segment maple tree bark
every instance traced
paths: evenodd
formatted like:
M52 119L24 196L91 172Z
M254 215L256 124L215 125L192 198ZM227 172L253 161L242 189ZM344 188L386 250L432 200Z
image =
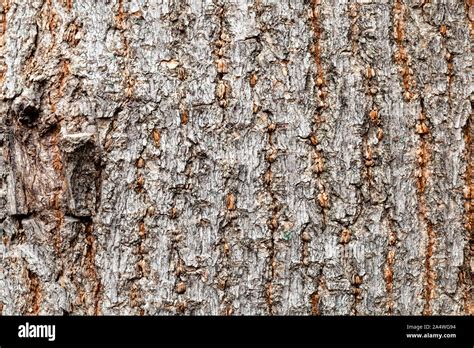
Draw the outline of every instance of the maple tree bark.
M0 236L0 314L146 314L293 314L340 315L473 314L473 191L472 52L474 5L469 1L201 0L197 1L151 0L0 0Z

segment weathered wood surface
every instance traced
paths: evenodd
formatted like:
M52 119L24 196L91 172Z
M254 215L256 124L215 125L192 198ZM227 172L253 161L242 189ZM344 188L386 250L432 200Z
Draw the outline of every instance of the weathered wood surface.
M0 314L301 314L332 315L473 314L473 190L472 51L474 4L468 0L327 1L323 0L1 0L0 9L0 237Z

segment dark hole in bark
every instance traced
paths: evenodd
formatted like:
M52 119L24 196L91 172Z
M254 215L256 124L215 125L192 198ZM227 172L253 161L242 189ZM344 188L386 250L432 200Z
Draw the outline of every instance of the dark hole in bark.
M35 106L29 105L28 105L20 112L19 119L22 124L31 125L36 121L39 116L39 110Z

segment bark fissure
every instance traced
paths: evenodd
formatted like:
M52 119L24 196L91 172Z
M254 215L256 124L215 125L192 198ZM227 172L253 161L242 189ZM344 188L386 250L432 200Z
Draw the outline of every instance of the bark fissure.
M362 298L362 292L361 287L363 280L362 276L361 276L357 274L353 276L352 281L352 286L353 302L351 308L351 314L355 316L359 315L358 314L358 306Z
M279 214L281 207L277 197L273 190L274 180L274 174L272 170L272 167L278 155L278 151L273 143L273 137L277 127L275 123L271 123L271 118L270 123L267 128L267 141L268 141L265 159L267 163L267 167L263 178L265 187L270 199L271 215L267 221L267 225L270 231L269 256L268 266L269 272L269 278L265 285L265 296L268 312L272 316L274 313L274 281L277 264L275 245L276 232L278 229L280 223L279 218Z
M464 303L464 308L467 313L473 315L474 313L474 301L472 297L472 291L474 287L474 271L472 265L472 261L474 257L474 206L473 202L474 198L474 143L473 139L474 135L474 128L472 125L472 118L469 118L466 123L463 130L464 136L465 149L464 151L465 161L467 165L464 174L465 185L464 186L464 194L465 202L464 204L465 212L464 216L465 220L464 225L467 233L466 237L467 241L464 251L464 260L461 275Z
M215 93L220 107L224 109L228 106L228 100L230 92L230 85L226 78L226 75L228 71L228 60L225 56L226 52L229 48L231 38L227 31L225 23L226 19L226 9L223 5L216 7L219 30L217 34L217 39L214 43L215 48L214 53L216 57L215 62L217 72L216 79L216 88Z
M317 316L321 315L321 303L320 305L321 297L321 291L324 285L324 279L323 274L324 266L321 266L320 270L319 271L317 279L317 283L315 291L310 295L310 302L311 314Z
M128 25L127 21L128 17L128 13L124 11L123 0L119 0L118 5L117 12L115 17L116 27L119 32L122 43L122 47L118 50L117 49L116 55L123 58L122 65L122 75L125 94L126 99L128 100L132 98L134 93L135 81L131 71L131 66L130 61L132 52L130 45L130 41L127 35Z
M4 55L5 45L5 37L8 23L7 19L8 13L10 9L10 0L3 0L3 1L0 7L0 50L1 54L0 65L0 83L2 83L5 75L7 72L7 65L5 61Z
M228 292L229 282L232 278L230 274L231 270L230 254L232 251L230 246L228 233L232 231L237 226L234 226L234 222L237 218L236 210L237 206L236 197L233 192L227 192L225 199L225 208L224 219L220 224L221 237L219 242L220 254L220 269L218 277L218 288L223 291L222 306L223 304L222 313L225 315L232 315L233 309L232 300Z
M96 264L95 260L96 254L96 241L93 232L94 226L91 218L89 221L85 223L86 241L86 268L88 272L89 279L91 280L92 288L93 315L100 315L100 307L101 293L102 285L101 280L96 268Z
M389 233L388 242L388 250L386 258L386 262L384 268L384 275L385 287L387 295L386 306L388 315L393 315L394 300L393 296L394 276L394 270L396 251L397 235L393 228L393 223L390 217L388 217L388 229Z
M30 314L34 315L38 315L41 309L42 297L41 285L40 280L37 274L31 270L27 269L27 277L29 282L30 300L30 305L27 311Z
M474 5L472 1L473 0L464 0L466 16L469 23L471 38L474 38Z
M324 120L323 112L328 106L326 100L327 92L324 69L322 61L321 44L322 31L321 26L320 3L316 0L311 0L311 26L313 34L313 44L312 51L316 68L316 91L318 102L316 113L313 122L313 132L309 137L311 144L314 148L314 157L313 170L316 175L318 188L319 192L317 196L317 201L322 210L324 226L328 223L328 219L327 215L330 200L323 177L324 167L324 155L322 149L318 147L318 137L320 137L319 131Z
M404 90L404 97L407 102L413 100L414 96L414 91L416 88L416 83L413 75L413 71L410 67L411 58L409 57L405 43L405 36L406 26L405 19L406 5L404 5L402 0L396 0L394 4L393 15L394 36L397 48L394 58L399 67L400 74L402 79L402 83Z

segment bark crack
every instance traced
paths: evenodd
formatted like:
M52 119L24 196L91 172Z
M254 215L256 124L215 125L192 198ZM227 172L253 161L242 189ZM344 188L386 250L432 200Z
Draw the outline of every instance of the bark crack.
M96 248L96 240L93 233L94 226L91 218L85 225L86 239L86 268L88 272L89 279L93 280L92 281L92 293L93 301L94 315L100 315L100 301L102 285L100 277L97 271L95 262Z
M122 48L116 54L124 58L123 66L123 74L122 74L125 93L126 99L130 99L133 95L135 86L135 81L130 70L131 70L130 60L131 56L131 50L128 37L127 38L126 32L128 29L127 20L129 15L124 11L123 0L118 0L117 15L116 13L115 19L116 27L119 31L122 42Z
M386 262L384 268L384 275L385 287L387 295L386 308L387 306L387 314L392 315L393 313L394 302L393 297L393 282L394 272L395 256L397 239L397 235L393 228L391 219L388 219L388 229L389 233L388 246L388 250L386 258Z
M265 160L268 163L266 172L264 174L264 186L270 197L270 201L271 215L267 221L267 225L271 234L269 250L270 248L269 261L268 267L269 265L270 276L265 285L265 295L268 311L270 315L274 315L274 281L276 269L276 261L275 238L276 232L279 226L279 213L281 209L281 206L272 187L273 181L272 163L274 163L277 157L278 152L273 143L273 136L277 128L276 124L271 122L271 120L267 128L268 144Z
M357 307L359 303L362 298L362 291L360 287L361 287L363 281L363 277L357 274L355 274L352 279L352 284L353 302L351 308L351 314L355 316L359 315L358 314L358 310Z
M33 315L39 315L42 299L42 294L40 281L38 275L34 272L28 269L27 270L27 277L29 281L30 299L30 306L27 312Z
M394 29L394 33L393 33L397 47L394 58L399 67L399 69L402 79L402 84L404 88L404 97L406 101L412 101L415 97L414 89L416 88L416 83L413 75L413 71L410 67L410 63L411 59L408 54L405 45L404 47L406 25L405 22L405 15L406 7L401 0L396 0L394 4L393 13Z
M218 273L218 288L224 292L222 303L223 303L224 307L222 311L224 315L232 315L234 310L231 299L229 297L228 290L230 274L229 276L231 266L229 256L231 252L231 248L228 239L227 231L233 227L233 221L237 218L236 209L237 209L236 202L236 197L233 191L227 193L225 200L225 208L226 210L224 219L220 224L219 231L221 231L221 238L219 243L221 248L220 257L221 262L219 262L221 268Z
M428 217L428 207L426 201L426 189L429 177L429 164L431 155L430 151L430 131L427 124L427 119L424 106L423 97L420 100L421 111L419 115L418 123L416 126L416 131L419 135L419 147L417 151L417 161L418 165L417 174L417 193L419 212L421 222L425 225L427 241L425 251L425 259L424 263L425 269L425 287L424 294L425 302L423 310L423 315L431 315L431 306L430 302L434 294L435 280L435 272L432 268L432 257L434 252L436 236L433 224Z
M473 138L474 128L472 125L472 118L468 118L463 130L464 135L465 151L464 159L467 165L464 175L465 184L464 189L464 195L465 201L464 205L465 211L465 226L467 234L467 240L466 247L464 251L464 261L461 274L460 274L462 282L465 312L470 315L474 315L474 301L472 297L472 292L474 281L474 270L472 267L472 260L474 256L474 206L473 202L474 198L474 143Z
M5 61L3 53L5 42L5 37L7 29L7 18L10 7L10 0L4 0L0 5L0 52L2 53L0 56L0 84L2 84L7 70L7 65Z
M448 101L450 109L452 108L452 87L454 76L454 56L449 50L447 44L447 39L448 27L444 24L442 24L439 29L445 48L445 59L447 67L447 89Z
M318 283L315 290L310 296L310 302L311 314L315 316L317 316L321 315L321 308L320 306L321 296L320 292L324 285L324 277L323 275L324 265L322 265L319 271L317 283Z
M219 106L225 109L228 105L228 98L230 94L230 84L225 78L228 72L229 60L226 56L226 52L229 48L231 39L226 27L225 25L226 16L225 18L226 11L225 7L222 5L216 8L217 14L219 21L219 26L218 39L214 43L215 48L214 51L214 55L216 56L215 63L217 71L216 82L216 87L215 94L219 102Z
M432 267L433 262L432 257L434 252L436 237L433 224L428 217L428 208L426 200L426 189L430 172L429 168L431 153L431 137L427 115L425 109L423 97L419 97L415 92L417 88L413 70L410 66L411 59L404 44L406 39L405 34L405 17L406 7L401 0L396 0L394 6L394 36L398 49L395 55L395 60L400 68L400 72L404 89L404 97L407 103L419 98L420 102L420 110L417 122L415 127L415 131L418 135L418 148L416 154L416 181L419 221L424 226L426 237L424 267L424 298L423 315L431 315L432 311L430 302L434 295L435 281L436 274Z
M133 283L131 287L130 298L132 307L138 307L139 315L144 315L145 311L143 308L144 302L142 293L143 294L144 290L140 288L138 282L143 278L147 276L149 267L148 263L145 258L146 251L145 246L147 234L145 219L148 213L147 209L138 224L138 243L136 249L136 253L138 256L138 260L135 265L137 276L133 279ZM146 164L143 153L145 152L147 146L144 146L138 155L138 157L135 162L136 170L136 178L135 191L142 199L144 203L150 200L148 194L148 193L144 187L145 183L145 177L144 172Z

